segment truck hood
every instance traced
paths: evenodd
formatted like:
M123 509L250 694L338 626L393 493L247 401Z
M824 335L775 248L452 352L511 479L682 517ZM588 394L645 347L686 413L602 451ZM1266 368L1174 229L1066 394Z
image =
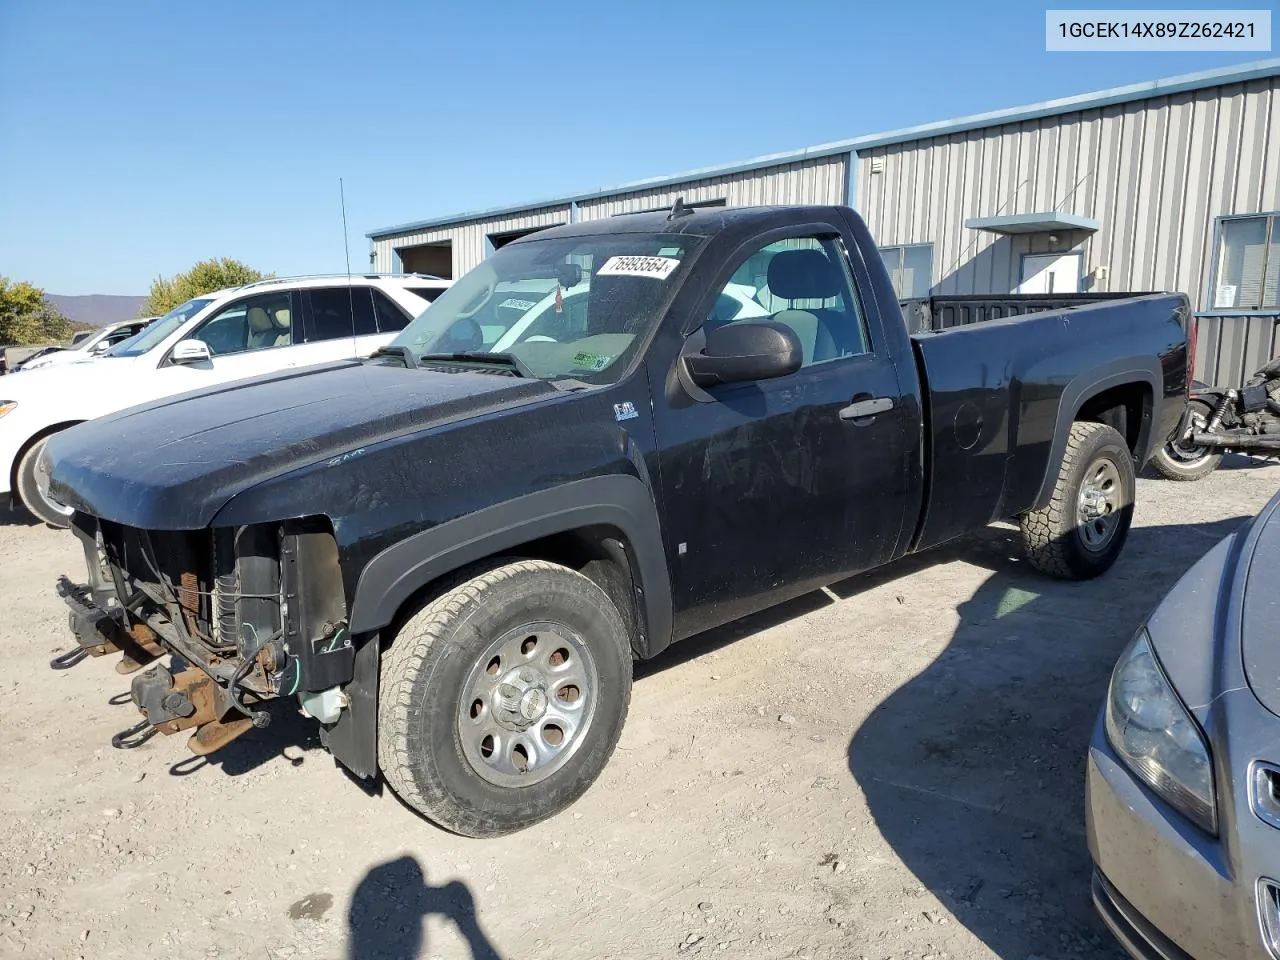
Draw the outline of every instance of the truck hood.
M437 371L344 361L235 382L129 409L72 428L54 437L47 446L51 494L64 504L98 517L143 529L197 529L205 526L232 497L260 482L305 466L357 452L397 437L556 394L556 389L546 382L485 373Z

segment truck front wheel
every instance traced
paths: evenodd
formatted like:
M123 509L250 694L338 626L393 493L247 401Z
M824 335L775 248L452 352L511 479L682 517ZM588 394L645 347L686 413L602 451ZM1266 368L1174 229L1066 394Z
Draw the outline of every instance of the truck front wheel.
M1020 524L1026 554L1032 565L1042 572L1063 579L1081 580L1099 576L1111 567L1119 555L1131 527L1135 490L1135 472L1131 453L1120 433L1105 424L1075 421L1072 426L1051 499L1045 508L1021 515Z
M443 592L404 624L384 658L379 697L378 762L389 785L411 807L445 829L470 837L495 837L515 831L560 812L580 797L602 771L618 740L629 704L632 662L628 632L610 597L590 579L568 568L545 561L511 559Z

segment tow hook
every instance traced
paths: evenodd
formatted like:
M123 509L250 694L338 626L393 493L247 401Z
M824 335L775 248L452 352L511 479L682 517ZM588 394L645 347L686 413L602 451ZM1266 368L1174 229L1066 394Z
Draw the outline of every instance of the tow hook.
M141 745L157 733L168 735L195 728L186 745L194 753L202 757L220 748L255 726L253 717L226 720L228 714L234 714L236 709L212 678L197 669L190 668L174 674L164 667L158 667L132 678L130 699L143 715L142 721L110 738L112 746L121 749L131 749Z
M88 658L90 654L89 650L83 647L76 647L55 656L49 663L50 668L56 670L64 670L69 669Z
M145 717L142 721L112 736L111 745L117 749L132 749L142 745L159 731Z

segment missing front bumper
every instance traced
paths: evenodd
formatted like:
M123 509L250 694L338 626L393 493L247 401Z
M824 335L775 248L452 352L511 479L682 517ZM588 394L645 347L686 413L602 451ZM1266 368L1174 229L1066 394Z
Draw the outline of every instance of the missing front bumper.
M170 735L192 729L187 746L192 752L203 757L230 743L255 725L253 716L245 716L224 687L203 671L189 666L175 673L160 665L133 678L129 696L143 719L112 737L112 745L123 750L139 746L156 733ZM119 652L123 655L115 670L122 674L132 674L163 656L165 651L155 633L142 623L129 627L95 602L89 587L74 583L64 576L59 578L56 590L69 608L69 626L78 646L52 660L51 667L62 670L85 659Z

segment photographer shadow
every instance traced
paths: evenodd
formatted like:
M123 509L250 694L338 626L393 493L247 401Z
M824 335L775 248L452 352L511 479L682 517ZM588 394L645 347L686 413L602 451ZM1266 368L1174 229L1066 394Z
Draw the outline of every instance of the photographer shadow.
M428 884L422 867L413 856L404 855L370 869L357 886L348 909L348 960L416 960L427 953L424 920L431 915L438 915L452 922L466 942L473 960L500 960L499 954L479 924L474 897L469 887L460 881L453 881L438 887Z

